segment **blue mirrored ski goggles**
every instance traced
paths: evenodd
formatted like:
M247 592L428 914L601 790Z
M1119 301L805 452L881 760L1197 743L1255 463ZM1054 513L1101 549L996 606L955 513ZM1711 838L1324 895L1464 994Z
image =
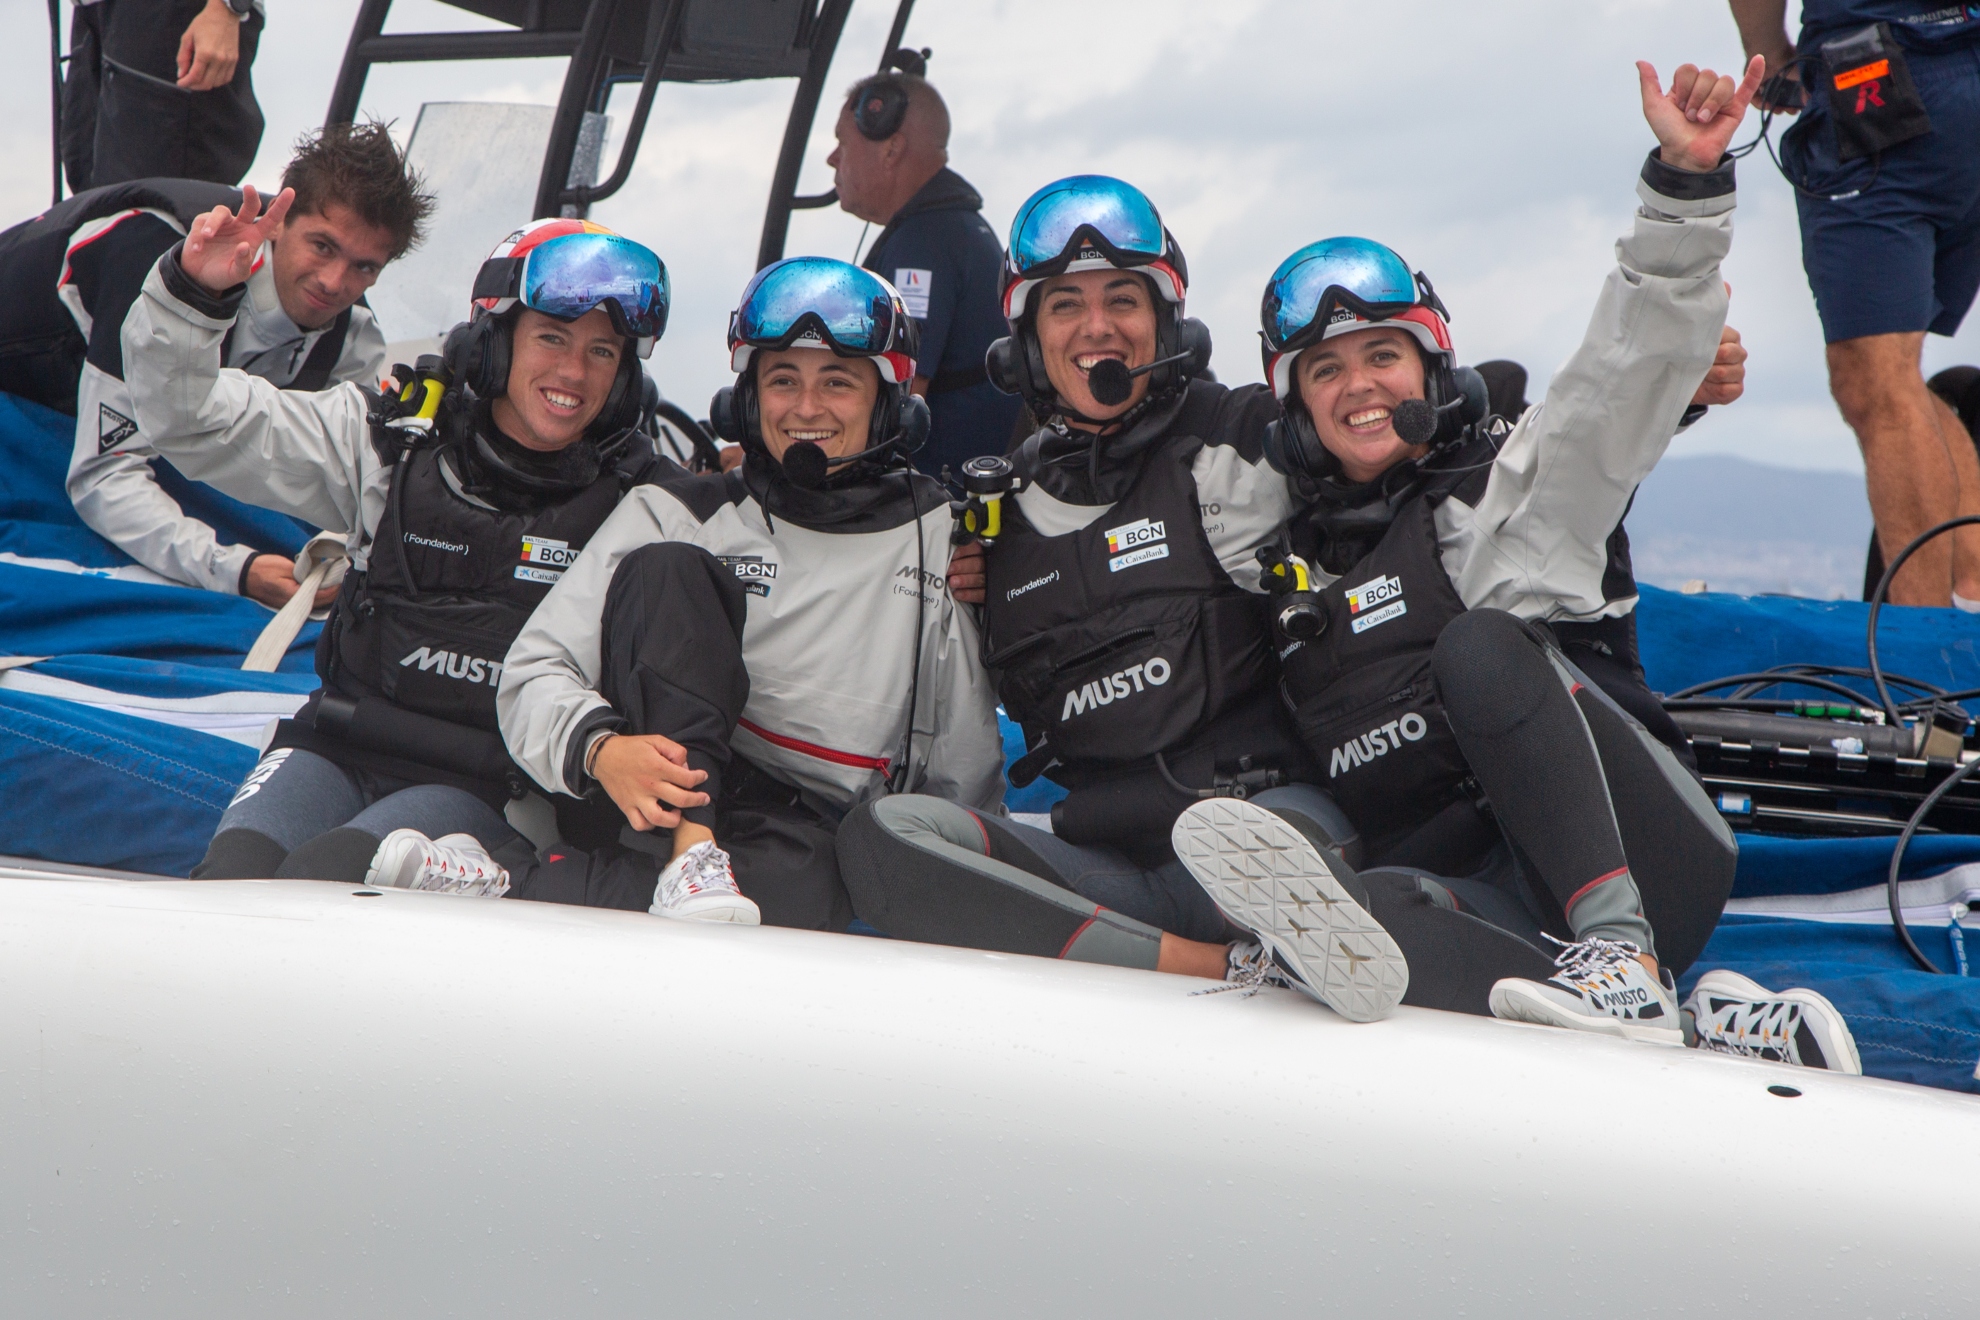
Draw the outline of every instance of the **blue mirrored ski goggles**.
M866 355L911 351L904 311L892 286L869 271L835 259L797 256L774 263L757 274L746 288L740 306L731 316L730 346L745 344L760 348L786 348L809 329L843 354Z
M1425 278L1413 273L1394 251L1381 244L1354 236L1322 240L1301 248L1282 262L1268 282L1261 310L1262 333L1271 352L1288 352L1317 342L1342 311L1363 320L1385 320L1417 306L1428 306L1448 321L1448 313Z
M494 259L485 263L474 287L475 298L514 298L531 309L569 322L601 306L607 308L619 333L635 338L656 340L664 331L670 307L670 282L664 265L652 249L618 234L582 233L557 236L536 245L519 258Z
M1164 259L1168 241L1160 218L1152 204L1138 189L1108 176L1075 176L1047 186L1027 201L1012 223L1007 254L1011 274L1021 279L1059 273L1076 258L1082 238L1117 266L1130 267Z

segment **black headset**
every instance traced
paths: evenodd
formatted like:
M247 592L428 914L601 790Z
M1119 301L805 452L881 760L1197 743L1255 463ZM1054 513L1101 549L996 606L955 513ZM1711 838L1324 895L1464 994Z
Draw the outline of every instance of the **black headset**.
M481 399L492 400L505 392L512 360L513 331L517 316L513 310L499 315L482 314L449 330L443 344L442 355L448 380ZM641 425L644 371L630 340L622 351L618 370L600 413L587 429L587 439L602 440Z
M931 424L927 402L908 387L882 381L870 420L869 446L843 464L851 468L867 467L896 455L905 458L919 450L926 440ZM719 388L710 402L709 424L722 439L742 445L746 452L770 457L762 436L755 359L738 376L735 385Z
M1484 420L1490 411L1488 385L1471 367L1451 368L1442 354L1421 353L1425 363L1425 400L1436 413L1436 427L1428 442L1431 455L1463 439L1473 425ZM1270 466L1284 475L1318 479L1340 475L1340 461L1322 444L1310 414L1295 390L1282 404L1281 417L1269 424L1263 438L1264 453Z
M990 383L1003 393L1020 395L1036 416L1043 417L1066 410L1050 382L1036 330L1037 300L1028 298L1026 311L1008 336L994 340L985 353L985 372ZM1150 374L1149 396L1158 396L1207 371L1213 347L1209 328L1200 320L1182 315L1180 305L1168 301L1150 287L1158 307L1155 361L1186 354L1182 361L1155 368Z
M849 100L855 127L868 140L883 141L900 131L910 105L910 91L904 77L925 77L926 64L933 51L928 49L917 51L903 47L891 53L882 72L870 76L855 86Z

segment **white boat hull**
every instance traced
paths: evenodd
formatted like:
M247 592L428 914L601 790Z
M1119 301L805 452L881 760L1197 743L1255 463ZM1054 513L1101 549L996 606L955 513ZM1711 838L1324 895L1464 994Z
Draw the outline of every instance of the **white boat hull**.
M675 923L626 914L299 882L154 882L0 878L0 1283L11 1315L1081 1315L1970 1315L1980 1275L1969 1241L1980 1216L1980 1103L1954 1094L1424 1011L1358 1027L1289 992L1192 997L1197 980L868 939Z

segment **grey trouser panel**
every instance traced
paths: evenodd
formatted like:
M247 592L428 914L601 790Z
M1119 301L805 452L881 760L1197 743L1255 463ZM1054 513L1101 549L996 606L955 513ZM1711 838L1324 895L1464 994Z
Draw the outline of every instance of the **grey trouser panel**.
M841 875L860 917L887 935L924 942L1149 969L1156 966L1163 932L1152 926L1107 909L1042 876L1054 871L1024 840L1025 827L983 816L956 804L922 794L884 797L854 810L840 826L838 844ZM1015 862L1036 866L1036 873Z

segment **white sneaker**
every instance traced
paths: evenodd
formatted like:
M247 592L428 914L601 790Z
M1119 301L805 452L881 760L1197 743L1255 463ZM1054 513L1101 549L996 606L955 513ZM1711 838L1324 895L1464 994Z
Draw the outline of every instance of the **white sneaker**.
M1647 970L1639 960L1641 949L1632 942L1592 938L1564 946L1555 964L1560 970L1545 983L1508 977L1495 983L1488 999L1492 1013L1499 1018L1606 1034L1644 1042L1682 1047L1683 1037L1674 991Z
M728 854L711 841L704 841L692 846L670 863L660 875L650 912L654 915L676 919L751 925L759 925L761 920L757 905L738 891Z
M1390 935L1341 885L1336 872L1353 875L1337 856L1324 852L1279 816L1244 799L1218 798L1195 802L1177 818L1171 840L1178 856L1228 919L1252 933L1293 985L1352 1021L1368 1022L1389 1016L1408 987L1408 963Z
M1697 1049L1758 1058L1852 1075L1862 1074L1861 1060L1846 1021L1825 996L1804 987L1773 992L1734 972L1715 970L1702 975L1683 1008L1694 1019Z
M1277 966L1269 952L1257 941L1242 941L1228 945L1226 975L1221 983L1193 991L1191 995L1205 995L1237 990L1240 998L1248 998L1267 986L1291 986L1294 980Z
M388 833L374 856L363 883L367 885L453 893L473 896L500 897L509 889L509 872L494 861L474 836L462 832L431 840L416 830L405 828Z

